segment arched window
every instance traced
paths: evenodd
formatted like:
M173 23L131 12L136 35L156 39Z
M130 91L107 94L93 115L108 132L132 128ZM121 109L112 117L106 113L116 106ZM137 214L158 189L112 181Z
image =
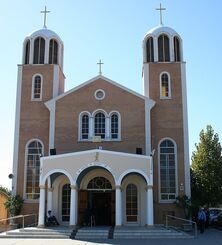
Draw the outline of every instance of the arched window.
M35 75L37 76L34 76L32 84L32 100L41 100L42 96L42 79L40 75Z
M29 39L26 43L25 50L25 64L29 64L30 49L30 41Z
M85 114L85 115L82 116L81 123L81 139L88 139L89 137L89 116Z
M111 115L111 139L118 139L119 133L119 119L117 114L115 113Z
M159 62L166 62L170 61L170 54L169 43L169 39L167 35L166 35L163 34L158 37L158 58Z
M56 40L52 39L50 40L49 51L49 64L58 64L58 44Z
M160 81L160 97L163 98L170 98L171 96L170 90L170 86L169 75L166 73L162 73Z
M38 199L39 197L40 190L39 189L39 183L40 163L40 156L44 155L43 154L43 146L38 140L34 140L28 144L26 151L27 152L26 159L26 198L29 199Z
M178 37L175 36L174 39L174 58L175 62L177 62L181 61L180 54L180 42L178 38Z
M135 184L128 184L126 190L126 216L127 222L137 222L138 212L138 193L137 188Z
M147 62L153 62L154 60L154 55L153 42L153 38L151 37L150 36L147 40L146 44L147 58Z
M95 116L94 121L94 132L95 136L101 136L101 139L105 139L105 116L102 112L98 112Z
M87 186L87 189L94 190L110 190L112 189L112 185L111 185L110 181L103 177L96 177L91 180L90 181Z
M37 37L34 42L34 58L33 63L36 64L44 64L45 47L45 40L41 37Z
M165 201L175 200L176 196L176 149L175 145L172 140L167 139L163 141L162 141L159 147L159 163L160 193L160 200Z
M62 188L62 221L69 221L70 219L70 201L71 191L70 184L65 184Z

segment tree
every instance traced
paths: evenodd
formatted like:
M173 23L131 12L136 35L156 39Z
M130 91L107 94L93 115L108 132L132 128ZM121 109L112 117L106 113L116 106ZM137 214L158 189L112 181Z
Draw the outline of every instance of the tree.
M7 209L11 216L15 216L20 214L23 204L23 199L18 195L15 196L11 194L12 195L9 195L7 200L4 204L6 209Z
M199 200L200 205L214 206L222 203L222 183L221 179L222 173L222 154L221 156L222 149L219 140L218 134L214 133L213 127L209 125L206 127L206 131L202 130L199 136L200 142L197 144L195 144L196 149L192 155L191 176L191 180L192 200Z

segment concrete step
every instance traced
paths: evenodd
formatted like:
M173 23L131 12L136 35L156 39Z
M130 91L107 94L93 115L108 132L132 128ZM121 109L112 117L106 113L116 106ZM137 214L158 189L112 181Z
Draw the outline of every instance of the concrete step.
M42 239L40 238L55 239L69 239L71 234L72 230L63 228L57 229L46 229L40 228L42 229L36 228L23 228L25 229L20 229L8 231L0 234L0 238L37 238Z
M101 228L97 227L88 228L84 227L77 230L75 237L76 240L93 239L108 239L109 235L110 227Z

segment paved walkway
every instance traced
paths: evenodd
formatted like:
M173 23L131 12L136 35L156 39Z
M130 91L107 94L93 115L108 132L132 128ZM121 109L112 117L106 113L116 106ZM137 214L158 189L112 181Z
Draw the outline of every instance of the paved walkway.
M198 238L194 239L144 239L139 240L135 239L123 240L124 239L119 240L115 240L111 239L112 240L94 241L84 241L72 240L66 239L68 240L40 239L24 239L26 240L20 239L0 239L0 244L3 245L93 245L97 244L122 245L146 245L183 245L222 245L222 230L211 229L207 229L204 234L198 234Z

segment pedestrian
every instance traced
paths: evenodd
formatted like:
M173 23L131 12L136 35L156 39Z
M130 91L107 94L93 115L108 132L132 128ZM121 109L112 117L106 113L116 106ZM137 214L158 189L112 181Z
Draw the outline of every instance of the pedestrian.
M204 211L204 208L200 208L198 214L198 221L200 229L200 233L204 233L205 224L206 220L206 215Z

